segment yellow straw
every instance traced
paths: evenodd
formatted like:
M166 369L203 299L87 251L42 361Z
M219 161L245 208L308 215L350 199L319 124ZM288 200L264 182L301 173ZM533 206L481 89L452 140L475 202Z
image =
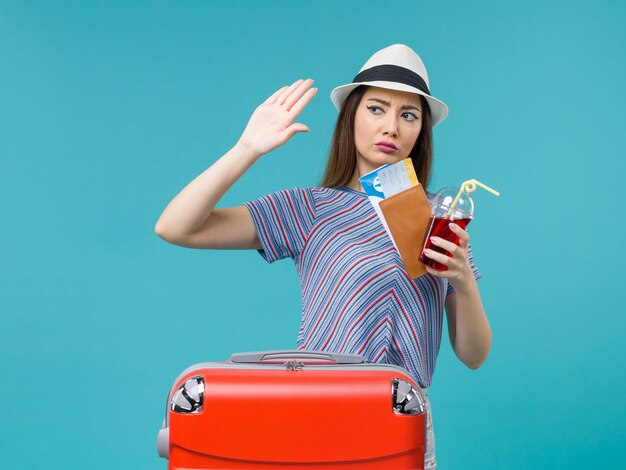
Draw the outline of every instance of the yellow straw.
M490 192L496 196L500 196L500 193L480 182L475 179L471 179L462 183L461 188L453 202L448 212L445 217L447 220L458 202L464 190L469 193L473 192L477 189L476 187L477 185L485 189Z

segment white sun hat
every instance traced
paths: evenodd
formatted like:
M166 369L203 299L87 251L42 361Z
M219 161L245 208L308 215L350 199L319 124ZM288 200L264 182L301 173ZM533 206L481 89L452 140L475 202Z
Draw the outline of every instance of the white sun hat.
M427 100L430 109L433 127L444 120L448 114L448 105L430 95L428 74L420 57L408 46L401 44L395 44L380 50L370 57L350 84L343 85L333 89L330 95L331 100L339 111L344 101L351 91L360 85L365 85L400 91L415 93L421 95Z

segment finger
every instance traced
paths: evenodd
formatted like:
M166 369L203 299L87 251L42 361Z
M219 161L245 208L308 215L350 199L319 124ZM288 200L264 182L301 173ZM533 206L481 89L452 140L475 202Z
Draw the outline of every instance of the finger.
M430 249L425 249L424 252L425 256L444 265L448 266L448 264L451 259L449 256L442 254Z
M461 228L461 227L454 223L450 223L449 226L452 231L460 238L460 242L459 246L466 247L468 246L469 242L469 235L467 231Z
M284 105L288 111L291 109L295 102L299 100L311 86L313 83L313 79L307 79L298 86L288 97L285 101Z
M276 103L282 105L290 94L304 81L301 79L295 82L279 95L276 101Z
M431 242L432 244L440 247L448 251L453 254L456 252L459 247L455 244L447 240L440 238L441 237L432 236L431 238Z
M301 123L294 123L284 131L288 134L288 138L291 138L295 133L302 132L310 132L310 129L305 125Z
M271 104L275 102L278 97L282 92L288 88L288 86L284 86L278 90L263 103L266 104Z
M290 111L293 114L294 118L298 115L316 94L318 90L317 88L312 88L307 90L305 94L294 104Z
M296 133L305 132L310 132L310 129L304 124L300 123L296 123L291 125L282 131L280 133L280 144L283 145L293 137Z

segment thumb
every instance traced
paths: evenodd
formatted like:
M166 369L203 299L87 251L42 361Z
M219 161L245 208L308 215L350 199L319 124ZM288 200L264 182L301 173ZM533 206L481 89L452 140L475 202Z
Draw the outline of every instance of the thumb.
M310 132L310 129L305 124L299 123L295 123L293 124L287 128L287 132L290 138L294 135L299 132Z

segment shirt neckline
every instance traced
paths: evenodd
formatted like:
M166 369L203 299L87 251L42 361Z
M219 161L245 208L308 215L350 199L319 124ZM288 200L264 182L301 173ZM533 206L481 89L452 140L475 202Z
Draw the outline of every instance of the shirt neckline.
M353 189L346 186L342 186L336 189L346 192L363 196L366 196L366 193L364 192Z

